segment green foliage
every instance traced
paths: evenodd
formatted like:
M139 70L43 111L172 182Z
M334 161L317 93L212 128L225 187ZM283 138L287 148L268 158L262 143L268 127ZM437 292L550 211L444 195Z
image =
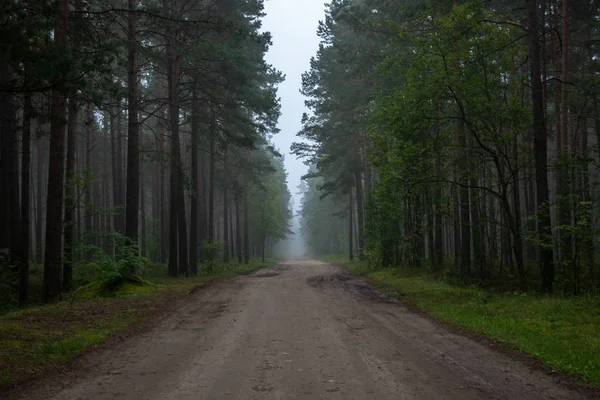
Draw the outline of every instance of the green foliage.
M0 313L10 310L16 307L18 303L17 292L18 273L12 264L8 249L0 249Z
M215 268L215 262L222 249L222 243L218 242L212 242L206 241L201 244L203 250L204 258L203 262L205 266L206 270L209 274L213 272Z
M82 295L85 297L104 296L114 296L118 291L123 290L128 291L122 288L126 285L130 285L143 286L151 284L139 277L144 273L144 268L150 263L149 260L139 255L139 247L137 243L131 241L131 239L117 233L113 233L117 247L116 255L110 255L106 254L99 248L94 246L86 245L85 248L86 252L94 251L94 262L90 264L96 271L96 280L87 285L78 288L75 293L75 297Z
M269 155L266 160L271 169L260 180L249 187L248 191L249 213L249 225L252 227L253 233L259 240L259 244L265 245L267 241L276 242L286 239L291 233L290 228L292 216L290 208L291 195L287 186L287 175L284 169L282 158L275 156Z

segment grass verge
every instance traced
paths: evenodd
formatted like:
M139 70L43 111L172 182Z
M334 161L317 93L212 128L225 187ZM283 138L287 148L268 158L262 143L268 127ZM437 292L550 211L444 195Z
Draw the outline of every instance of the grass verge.
M89 292L84 296L73 295L66 300L56 304L25 309L0 316L0 390L22 382L66 363L87 350L95 347L123 329L143 321L163 309L165 305L182 298L216 278L248 273L261 268L273 265L273 261L263 263L255 261L248 265L218 265L211 273L203 272L199 277L181 278L166 278L161 271L165 268L157 266L153 272L157 275L146 277L151 284L141 286L125 285L117 290L112 297L90 298Z
M478 333L497 341L505 343L515 349L534 356L553 369L563 371L580 378L596 386L600 386L600 297L554 297L517 293L490 293L474 287L467 288L457 287L433 279L424 271L393 268L371 271L362 263L345 263L354 274L366 275L378 288L424 311L432 317L459 327L464 330Z

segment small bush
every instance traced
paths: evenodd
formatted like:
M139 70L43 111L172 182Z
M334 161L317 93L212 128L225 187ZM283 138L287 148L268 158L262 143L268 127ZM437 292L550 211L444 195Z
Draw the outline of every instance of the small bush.
M83 286L76 291L79 294L98 295L103 297L113 295L123 286L127 284L142 286L152 284L139 277L143 273L145 267L150 264L149 260L139 255L139 249L138 244L119 234L115 234L118 245L116 255L109 255L105 253L99 248L94 248L96 261L90 265L96 270L97 279L87 285Z
M15 267L10 260L10 254L8 249L0 249L0 312L5 312L14 308L18 305L17 290L18 274Z
M204 256L204 265L207 273L210 274L214 272L216 266L215 261L221 250L222 245L218 242L210 242L206 241L202 243L202 247Z

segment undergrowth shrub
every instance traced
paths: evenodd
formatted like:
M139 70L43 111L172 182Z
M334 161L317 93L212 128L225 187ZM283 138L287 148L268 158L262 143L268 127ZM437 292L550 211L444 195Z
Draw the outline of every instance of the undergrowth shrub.
M210 242L206 241L202 243L203 253L205 257L203 261L206 272L210 274L210 273L214 272L216 266L215 261L221 250L221 243L217 242Z
M18 273L15 268L15 266L11 264L10 257L8 249L0 249L0 312L4 312L15 308L18 304L17 291Z
M150 264L149 260L139 255L139 246L135 242L124 236L116 233L114 238L117 245L117 250L115 255L105 253L101 248L94 246L88 246L88 250L93 250L94 254L93 258L94 262L89 264L96 272L96 279L87 285L80 287L76 292L84 293L87 292L94 292L98 295L103 296L112 294L125 284L130 284L142 286L152 284L139 276L143 274L145 267Z

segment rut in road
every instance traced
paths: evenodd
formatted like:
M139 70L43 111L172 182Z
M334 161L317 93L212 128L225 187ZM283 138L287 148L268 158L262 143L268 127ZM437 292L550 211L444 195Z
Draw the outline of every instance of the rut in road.
M194 295L183 308L162 320L143 335L129 339L110 349L84 357L78 361L77 372L23 394L26 398L77 399L347 399L577 399L585 397L586 393L557 382L554 378L475 341L452 332L379 293L363 281L343 273L340 268L316 261L298 260L248 275L222 281Z

